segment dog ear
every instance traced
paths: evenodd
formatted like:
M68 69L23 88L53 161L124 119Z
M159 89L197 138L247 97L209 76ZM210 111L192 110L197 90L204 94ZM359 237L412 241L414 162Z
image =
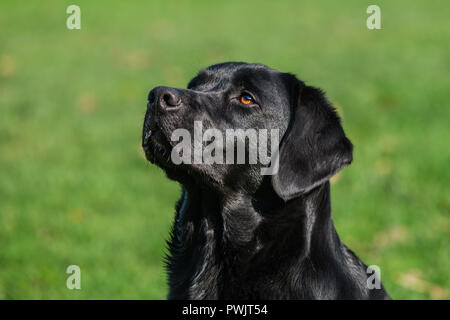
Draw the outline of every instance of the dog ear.
M341 169L351 163L353 147L351 142L346 137L335 109L331 105L319 89L307 86L297 80L297 86L291 116L291 120L288 128L282 139L279 151L279 170L272 178L272 184L275 191L281 198L287 201L309 191L328 180Z

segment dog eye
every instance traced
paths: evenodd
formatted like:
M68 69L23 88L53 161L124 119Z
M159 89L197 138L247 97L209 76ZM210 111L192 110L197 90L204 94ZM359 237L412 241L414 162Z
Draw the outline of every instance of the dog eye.
M247 94L242 94L240 98L240 102L245 105L249 105L255 103L254 98Z

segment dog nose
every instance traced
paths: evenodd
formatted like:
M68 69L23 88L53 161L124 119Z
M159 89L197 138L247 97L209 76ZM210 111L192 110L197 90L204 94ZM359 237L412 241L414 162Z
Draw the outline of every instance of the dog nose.
M148 100L150 104L154 104L158 107L164 110L169 110L167 109L175 108L181 104L181 100L179 91L174 88L164 87L160 86L153 89L149 92Z

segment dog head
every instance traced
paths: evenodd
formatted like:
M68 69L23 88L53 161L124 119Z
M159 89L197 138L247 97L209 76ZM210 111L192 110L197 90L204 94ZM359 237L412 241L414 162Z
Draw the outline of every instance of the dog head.
M264 179L260 168L268 166L260 161L252 162L252 155L260 156L262 146L270 158L278 163L278 170L274 171L271 179L273 188L278 195L286 201L305 193L329 179L334 174L352 161L352 145L345 135L337 115L320 90L307 86L293 75L277 71L263 65L231 62L214 65L202 70L188 85L187 89L157 87L151 90L148 97L148 105L144 123L142 142L147 159L164 169L169 178L185 183L204 184L220 190L228 189L255 192ZM279 139L271 140L271 134L277 134ZM213 158L213 162L204 161L208 155ZM281 141L280 145L274 145L273 141ZM181 139L184 145L179 149Z

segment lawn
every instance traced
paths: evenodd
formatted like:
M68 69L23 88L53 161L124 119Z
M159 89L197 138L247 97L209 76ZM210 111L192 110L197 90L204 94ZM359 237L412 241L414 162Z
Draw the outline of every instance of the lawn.
M450 129L450 65L449 46L450 40L449 3L442 1L281 1L27 1L0 0L0 299L165 299L167 290L163 260L167 238L180 188L176 183L168 180L160 170L145 161L139 143L148 90L157 85L184 87L197 71L211 64L224 61L260 62L283 71L293 72L309 84L323 88L341 115L346 133L355 145L354 163L332 180L332 205L335 224L341 238L367 265L379 265L384 286L395 299L450 299ZM67 290L65 269L72 263L81 267L81 290ZM66 8L75 2L81 9L81 30L68 30ZM381 7L381 30L368 30L366 9L372 3Z

